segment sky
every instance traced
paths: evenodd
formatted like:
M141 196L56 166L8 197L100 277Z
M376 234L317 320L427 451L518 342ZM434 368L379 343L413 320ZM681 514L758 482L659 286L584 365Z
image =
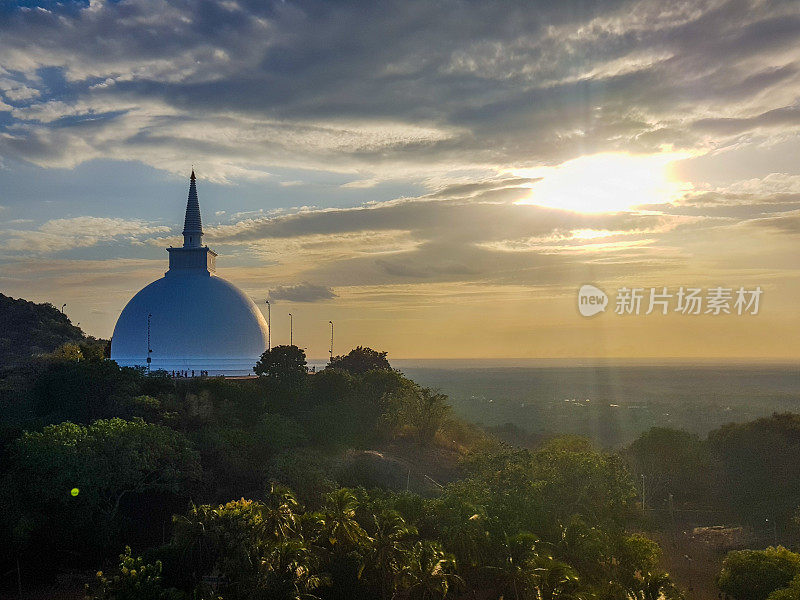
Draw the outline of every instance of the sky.
M336 325L336 354L360 344L387 351L394 358L740 358L794 360L800 358L800 3L793 1L688 1L634 0L502 2L424 1L377 2L92 0L1 2L0 10L0 293L61 306L88 334L108 338L126 301L167 269L166 246L179 245L190 170L195 168L207 244L219 253L216 273L241 287L263 310L272 299L272 343L288 343L289 313L294 314L294 340L313 357L326 356L332 319ZM579 289L590 284L607 295L605 309L589 317L580 312ZM700 300L699 315L679 303L691 289Z

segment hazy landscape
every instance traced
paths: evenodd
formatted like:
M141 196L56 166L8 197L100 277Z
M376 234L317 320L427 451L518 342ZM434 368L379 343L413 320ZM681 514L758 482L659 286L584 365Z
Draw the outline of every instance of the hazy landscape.
M654 365L613 364L595 365L530 361L394 361L408 376L423 385L439 389L448 396L456 414L468 421L494 427L510 423L534 435L574 434L589 437L606 447L616 447L630 442L651 427L667 427L685 430L702 436L725 423L746 421L777 412L796 412L800 410L800 370L796 365L710 364L692 366L685 363Z

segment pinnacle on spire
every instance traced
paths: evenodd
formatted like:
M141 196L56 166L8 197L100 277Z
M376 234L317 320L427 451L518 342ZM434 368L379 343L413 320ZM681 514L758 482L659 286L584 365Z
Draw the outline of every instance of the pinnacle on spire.
M183 233L184 239L183 247L201 247L203 232L198 197L196 187L196 177L193 169L191 170L189 194L187 203Z

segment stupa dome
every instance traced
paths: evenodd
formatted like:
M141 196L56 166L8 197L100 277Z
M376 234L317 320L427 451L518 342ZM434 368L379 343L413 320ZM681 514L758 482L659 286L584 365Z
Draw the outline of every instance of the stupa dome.
M111 346L111 358L122 366L149 366L152 370L181 371L199 375L203 370L212 375L239 375L252 374L252 368L268 345L267 324L254 302L233 284L215 275L215 252L200 244L203 236L194 172L192 172L184 229L184 246L179 248L169 248L169 269L164 276L143 288L125 306L115 326Z

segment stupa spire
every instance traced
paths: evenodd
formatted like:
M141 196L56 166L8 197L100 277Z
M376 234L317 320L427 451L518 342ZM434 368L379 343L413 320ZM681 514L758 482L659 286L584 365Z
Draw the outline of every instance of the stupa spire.
M183 248L202 247L202 237L203 235L201 217L197 192L196 187L196 178L193 168L190 178L190 184L183 231L184 241Z

